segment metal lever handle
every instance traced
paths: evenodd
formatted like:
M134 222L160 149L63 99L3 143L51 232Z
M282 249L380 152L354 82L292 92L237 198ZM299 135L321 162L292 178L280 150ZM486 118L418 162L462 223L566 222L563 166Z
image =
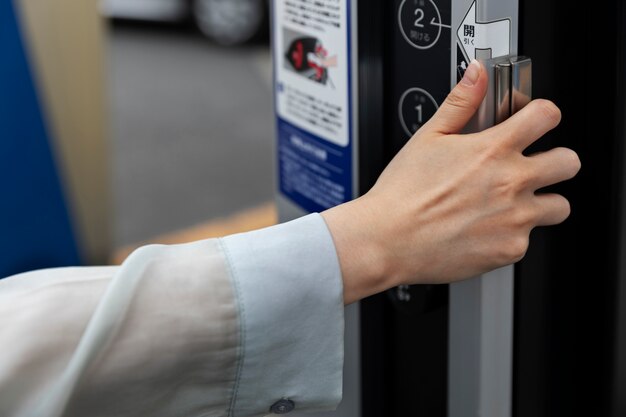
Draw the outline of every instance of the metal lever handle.
M532 94L532 62L530 58L526 57L511 57L495 64L495 124L500 123L518 111L531 101Z

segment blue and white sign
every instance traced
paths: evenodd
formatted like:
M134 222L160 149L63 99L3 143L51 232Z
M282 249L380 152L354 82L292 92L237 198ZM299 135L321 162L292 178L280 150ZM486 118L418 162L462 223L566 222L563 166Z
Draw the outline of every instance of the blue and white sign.
M278 147L279 188L282 194L309 212L318 212L350 200L353 195L353 164L351 60L350 41L350 6L348 0L275 0L273 10L274 59Z

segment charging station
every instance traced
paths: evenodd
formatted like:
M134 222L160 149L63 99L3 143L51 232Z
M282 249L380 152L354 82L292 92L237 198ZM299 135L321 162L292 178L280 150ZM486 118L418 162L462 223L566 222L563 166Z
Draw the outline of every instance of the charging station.
M278 188L277 201L281 222L331 207L366 193L389 160L436 111L473 57L482 61L491 76L487 96L467 131L479 131L504 120L534 97L550 98L563 110L562 124L527 151L534 152L563 145L578 151L584 167L576 179L553 188L572 202L573 214L564 225L534 230L528 253L522 262L452 286L401 286L346 308L346 354L344 400L338 411L322 415L346 417L445 416L456 417L622 416L626 415L626 193L625 105L626 9L620 0L579 7L563 0L396 0L385 2L346 0L274 0L272 6L272 37L276 95ZM605 56L591 55L599 43L612 53Z

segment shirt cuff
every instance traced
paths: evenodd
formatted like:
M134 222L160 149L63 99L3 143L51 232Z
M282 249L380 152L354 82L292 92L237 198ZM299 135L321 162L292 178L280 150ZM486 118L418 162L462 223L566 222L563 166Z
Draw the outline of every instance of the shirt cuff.
M318 214L312 214L291 222L256 231L222 238L221 242L231 269L240 311L242 358L239 368L232 409L234 417L253 416L288 412L292 408L299 411L323 411L335 409L341 400L342 386L344 320L343 289L339 263L331 235L322 217Z

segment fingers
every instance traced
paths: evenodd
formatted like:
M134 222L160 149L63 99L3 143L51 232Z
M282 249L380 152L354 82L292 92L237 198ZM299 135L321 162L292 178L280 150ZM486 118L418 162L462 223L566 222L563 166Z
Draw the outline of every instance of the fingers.
M559 224L566 220L569 216L571 212L570 204L566 198L558 194L539 194L535 196L535 200L539 213L537 222L537 226L547 226Z
M485 96L487 84L487 75L482 65L478 61L473 60L468 67L462 80L450 93L435 115L431 119L428 123L428 126L438 132L443 134L458 133L462 130L477 110Z
M530 192L554 184L573 178L580 170L581 164L577 154L573 150L566 148L555 148L548 151L536 154L525 159L529 162L529 171L532 172L531 179L529 184ZM533 196L537 209L536 226L547 226L562 223L570 214L571 209L568 200L559 194L549 193L539 194Z
M561 117L561 113L559 109L555 104L548 100L540 99L531 102L525 107L514 115L502 123L490 129L494 133L497 138L507 138L515 149L522 151L560 123Z
M577 155L573 150L561 147L552 149L548 151L536 154L527 158L529 165L529 169L532 174L530 187L535 190L564 181L571 179L578 173L581 167L581 162Z

